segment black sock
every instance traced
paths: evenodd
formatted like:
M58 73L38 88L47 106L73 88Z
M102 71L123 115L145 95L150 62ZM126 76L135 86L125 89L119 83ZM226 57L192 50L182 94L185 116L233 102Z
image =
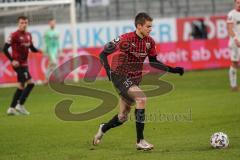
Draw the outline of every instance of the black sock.
M145 113L145 109L135 109L136 126L137 138L137 143L139 143L141 139L144 139L144 135L143 134L144 129Z
M22 105L24 104L27 98L34 86L34 85L32 82L30 85L29 83L23 91L21 96L19 100L19 104Z
M16 90L12 100L11 105L10 107L13 108L15 108L17 104L17 102L19 99L23 91L24 90L22 90L18 88L16 89L18 90Z
M108 131L110 129L118 126L124 123L122 122L120 122L118 116L118 114L114 116L109 122L104 124L102 128L102 130L104 133Z

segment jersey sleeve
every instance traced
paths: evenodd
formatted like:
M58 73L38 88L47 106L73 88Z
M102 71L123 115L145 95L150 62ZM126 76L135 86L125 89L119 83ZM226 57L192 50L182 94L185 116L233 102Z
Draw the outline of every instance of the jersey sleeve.
M227 18L227 23L234 23L234 21L233 12L229 12Z
M124 33L124 35L122 35L117 38L116 38L112 41L115 45L116 46L116 50L120 50L120 51L125 49L128 43L127 42L127 37Z
M149 51L148 56L153 57L157 56L156 45L154 40L152 38L150 42L150 47Z
M122 35L114 39L108 43L104 46L104 52L109 54L119 51L123 51L125 48L126 36L124 35Z

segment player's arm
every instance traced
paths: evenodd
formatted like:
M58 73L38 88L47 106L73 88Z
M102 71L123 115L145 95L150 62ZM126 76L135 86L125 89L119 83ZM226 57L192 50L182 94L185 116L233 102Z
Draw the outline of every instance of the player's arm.
M184 68L180 67L176 67L174 68L170 66L166 65L161 62L157 60L157 55L155 42L152 38L151 45L151 49L150 49L148 57L149 59L150 66L151 66L158 69L168 72L175 73L179 73L177 74L183 75L184 73Z
M236 35L234 31L233 30L233 23L229 23L231 22L227 23L227 28L229 37L230 37L234 38Z
M18 67L19 66L19 62L13 59L8 50L10 48L11 44L6 42L4 45L3 50L3 52L8 59L10 60L13 67Z
M151 66L158 69L168 72L173 73L178 73L179 75L183 75L184 73L184 68L180 67L176 67L174 68L170 66L166 65L161 62L157 60L156 56L149 56L149 61Z
M9 59L12 63L13 59L8 50L9 49L11 45L9 43L5 43L3 48L3 52L8 59Z
M59 40L60 34L58 31L57 36L58 36L57 41L58 55L61 54L62 50L60 43L60 38Z
M115 52L116 50L116 44L114 42L110 42L106 44L103 50L100 54L99 56L101 63L104 67L108 76L108 77L111 82L111 71L110 66L108 62L108 58L107 60L108 55L109 55Z
M19 62L13 59L14 58L10 55L9 51L9 47L10 49L11 45L15 43L15 38L14 34L11 34L5 44L3 48L3 52L9 60L10 60L13 67L18 67L19 66Z
M29 47L32 52L39 52L39 51L32 43Z

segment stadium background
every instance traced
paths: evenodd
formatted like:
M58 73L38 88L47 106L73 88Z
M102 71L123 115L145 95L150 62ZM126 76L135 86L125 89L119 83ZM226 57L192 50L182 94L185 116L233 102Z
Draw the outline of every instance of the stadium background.
M105 43L115 38L120 34L134 30L133 18L136 13L140 11L145 11L154 17L154 23L152 35L156 41L159 54L158 59L170 65L176 66L177 65L182 66L188 70L219 68L228 67L230 63L229 58L229 50L227 46L228 38L226 27L226 14L233 6L232 1L226 0L204 0L200 1L196 0L153 0L149 1L139 0L101 0L99 1L84 0L76 2L77 23L76 32L77 44L78 52L73 54L71 51L73 38L69 18L70 6L65 4L52 6L44 6L42 5L30 7L2 7L0 17L0 41L3 45L12 31L16 29L16 16L22 14L30 17L30 25L29 30L33 36L34 43L39 49L44 49L43 37L44 33L48 26L47 23L50 16L54 18L58 21L57 28L60 32L60 42L63 53L60 58L59 63L61 63L76 55L88 54L97 56ZM44 80L44 72L46 71L47 63L46 57L36 54L32 54L29 61L31 74L33 78L36 82L40 82ZM191 34L191 24L202 17L208 29L208 40L191 40L189 35ZM0 81L1 84L12 83L16 81L15 73L13 71L10 64L3 54L0 54L0 62L1 66ZM78 78L82 78L87 68L81 65L76 74ZM106 77L104 71L100 72L99 77ZM7 2L14 3L14 1L2 1L3 4Z

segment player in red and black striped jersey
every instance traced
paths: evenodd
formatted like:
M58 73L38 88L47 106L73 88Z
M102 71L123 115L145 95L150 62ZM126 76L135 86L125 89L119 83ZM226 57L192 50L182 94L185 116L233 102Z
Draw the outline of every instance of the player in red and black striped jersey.
M18 115L18 113L24 114L26 115L31 114L25 109L24 104L27 98L34 86L34 84L31 79L31 76L28 70L28 65L27 61L29 52L29 48L32 52L38 52L38 49L35 48L32 42L32 37L30 33L26 31L28 24L28 18L24 16L20 16L19 18L18 16L18 30L14 32L10 35L8 40L5 44L3 48L4 53L11 62L13 68L17 74L18 86L18 87L14 95L10 106L6 113L9 115ZM11 46L12 50L11 56L8 50Z
M105 133L110 129L120 125L126 121L131 108L132 103L136 101L136 107L135 111L136 123L137 141L136 145L137 149L148 150L153 149L153 145L144 140L143 132L144 128L145 112L146 97L141 89L138 87L142 77L143 63L147 56L151 66L158 69L173 73L184 74L184 69L180 67L175 68L165 65L156 59L157 54L155 44L155 42L149 35L152 29L152 18L146 13L139 13L135 18L135 23L136 31L124 34L118 38L107 44L102 52L101 51L100 58L102 63L110 80L111 80L118 91L121 97L120 102L120 109L119 113L112 118L108 123L101 124L99 128L98 133L94 136L93 143L95 146L100 142L103 135ZM117 56L114 56L112 65L110 66L108 62L107 56L115 52Z

